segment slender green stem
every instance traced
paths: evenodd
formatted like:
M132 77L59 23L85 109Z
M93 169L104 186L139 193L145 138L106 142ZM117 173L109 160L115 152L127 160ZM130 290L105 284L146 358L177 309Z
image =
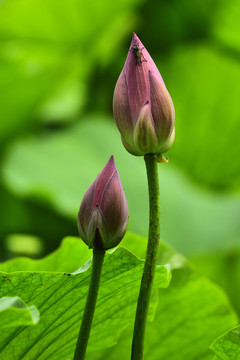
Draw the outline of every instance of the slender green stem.
M143 359L144 340L147 316L153 282L157 258L160 234L160 200L159 189L158 172L156 156L153 154L147 154L144 158L146 165L148 181L149 195L149 227L148 244L144 268L141 283L136 313L134 328L131 360L139 360Z
M93 249L92 269L91 278L89 288L87 299L84 312L76 346L74 356L74 360L84 360L85 358L86 351L89 337L92 323L98 294L99 287L102 268L103 262L104 260L105 250L99 250Z

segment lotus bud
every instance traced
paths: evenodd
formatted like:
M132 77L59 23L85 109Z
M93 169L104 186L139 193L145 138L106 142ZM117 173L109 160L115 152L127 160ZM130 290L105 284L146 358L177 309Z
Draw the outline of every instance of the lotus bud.
M175 135L174 126L175 116L173 103L162 78L155 64L147 51L137 36L134 33L126 61L115 87L113 102L113 110L116 123L121 134L123 144L128 151L134 155L139 156L151 153L157 154L159 161L165 161L162 153L166 152L172 146Z
M90 248L106 250L117 246L122 239L126 231L128 223L128 208L126 199L113 156L111 157L101 172L89 188L85 194L82 201L78 215L78 228L81 238Z

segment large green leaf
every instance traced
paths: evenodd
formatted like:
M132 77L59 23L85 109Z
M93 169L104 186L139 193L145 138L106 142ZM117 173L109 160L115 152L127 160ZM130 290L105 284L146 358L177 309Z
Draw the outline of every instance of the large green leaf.
M172 271L172 279L168 288L163 291L159 290L159 298L154 320L147 324L145 358L147 360L163 360L167 359L176 360L196 360L200 359L209 360L213 357L209 348L213 340L223 332L237 324L238 321L224 292L216 285L192 269L189 263L179 254L172 249L161 243L159 258L158 262L169 261ZM90 352L87 358L89 360L101 360L105 359L114 360L130 359L130 355L132 332L131 325L121 336L117 345L111 349L107 349L101 352ZM146 239L136 236L130 235L123 240L123 245L135 252L142 257L145 251Z
M37 308L33 305L28 307L20 298L16 296L14 297L4 297L0 298L0 328L14 327L30 325L35 325L39 320L39 314ZM5 276L1 276L1 281L12 281Z
M2 351L0 359L10 360L13 350L17 359L64 360L72 356L77 334L77 330L84 304L89 280L89 262L73 275L76 266L83 264L92 252L78 239L67 237L59 250L44 259L38 261L19 259L15 259L1 265L0 270L14 271L7 275L12 281L3 283L1 293L5 292L11 295L19 294L29 305L32 301L38 306L41 317L40 323L30 330L26 327L2 335L0 342ZM169 287L163 290L159 290L157 307L155 296L151 308L151 321L147 324L146 347L146 359L153 360L161 360L167 358L174 360L181 360L185 357L189 360L195 360L201 358L210 359L211 354L208 349L213 340L223 332L237 324L237 318L222 290L211 282L191 269L187 261L179 254L162 243L158 263L169 262L171 266L173 277ZM114 360L120 360L129 358L131 345L132 327L139 284L143 266L140 260L123 248L119 248L105 259L99 296L88 351L88 359L95 360L107 359ZM129 233L121 244L143 258L146 248L146 239ZM169 273L166 267L162 266L156 271L155 287L167 286L169 279ZM56 271L68 271L73 274L69 276L58 272L53 272L54 264ZM19 271L22 266L26 266L27 272ZM6 343L10 335L12 340Z
M90 253L89 249L78 239L68 238L58 251L47 258L40 261L25 261L21 259L12 260L8 263L8 267L12 272L2 274L10 279L1 283L1 296L20 296L28 305L33 303L38 307L40 314L40 322L33 328L14 328L10 331L1 334L0 345L0 359L11 360L14 351L14 359L48 360L64 360L72 357L82 314L85 304L91 268L90 260L78 270L78 266L82 264ZM133 321L136 303L143 266L143 262L125 249L119 248L111 254L107 254L104 263L100 289L89 345L89 350L100 349L114 345L123 329ZM157 267L155 287L167 287L170 279L169 269L165 266ZM27 264L28 271L18 271L23 264ZM61 268L73 273L58 272ZM156 306L153 302L151 309L152 315ZM57 271L49 271L55 266ZM39 264L39 268L47 271L36 270Z
M63 215L75 219L83 196L85 192L112 154L114 154L117 166L126 195L128 201L130 217L129 222L129 229L142 235L147 235L148 221L148 199L145 167L143 158L133 157L125 151L122 145L118 131L113 121L102 116L94 115L83 118L81 123L76 125L67 131L48 136L36 137L28 137L13 144L6 155L3 167L3 179L7 187L18 196L43 200ZM239 196L226 196L205 191L194 185L172 164L170 156L170 164L159 164L162 217L162 239L166 239L185 254L190 254L207 249L213 249L226 248L239 243L239 222L240 200Z
M239 360L240 358L240 326L238 326L222 335L216 340L213 343L210 347L214 352L216 354L214 358L214 359L219 360Z

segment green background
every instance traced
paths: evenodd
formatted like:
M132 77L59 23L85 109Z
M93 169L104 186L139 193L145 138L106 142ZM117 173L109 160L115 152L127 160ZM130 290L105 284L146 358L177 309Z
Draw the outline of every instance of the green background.
M122 144L112 114L112 99L114 87L127 55L133 31L137 34L153 58L161 73L174 102L176 114L176 141L168 153L169 163L159 165L161 200L161 239L187 257L199 272L223 287L235 310L240 313L240 143L239 139L240 129L240 3L236 0L182 0L162 1L124 0L115 1L49 0L1 0L0 5L0 200L1 207L0 226L0 261L21 255L39 258L58 248L64 236L77 236L76 217L83 195L113 153L129 205L129 230L143 236L147 236L148 216L148 204L144 161L127 153Z

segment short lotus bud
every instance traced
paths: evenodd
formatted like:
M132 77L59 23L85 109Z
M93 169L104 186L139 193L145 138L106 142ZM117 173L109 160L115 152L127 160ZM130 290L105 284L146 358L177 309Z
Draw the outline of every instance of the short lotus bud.
M155 64L147 51L134 33L126 61L115 88L113 100L113 110L116 123L121 134L123 144L128 151L132 154L138 156L144 155L148 153L153 153L157 154L159 159L165 159L160 155L167 151L172 146L175 135L174 126L175 116L173 103L162 78Z
M117 246L122 239L126 231L128 223L128 208L126 199L113 156L111 157L101 172L89 188L85 194L82 201L78 215L78 227L81 238L90 248L106 250Z

